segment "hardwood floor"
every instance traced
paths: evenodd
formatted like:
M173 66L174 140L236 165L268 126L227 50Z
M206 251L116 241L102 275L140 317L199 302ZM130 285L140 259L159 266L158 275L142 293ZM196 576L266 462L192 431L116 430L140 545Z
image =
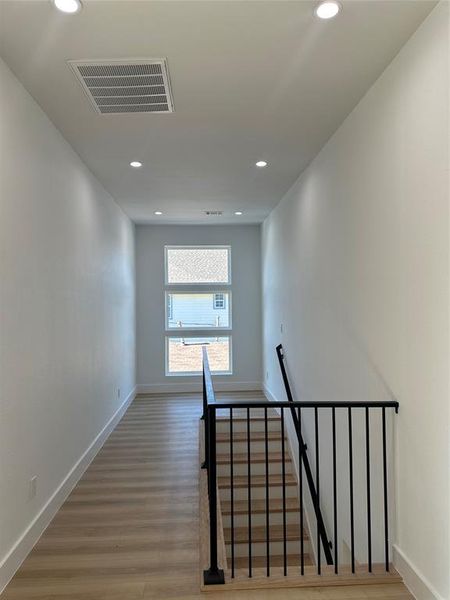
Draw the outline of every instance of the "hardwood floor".
M272 600L276 599L329 600L365 600L369 599L400 600L413 599L402 584L327 588L209 592L206 596L199 591L198 438L198 419L201 413L201 401L196 394L181 395L142 397L136 399L3 594L1 600L87 600L184 599L215 598L223 600Z

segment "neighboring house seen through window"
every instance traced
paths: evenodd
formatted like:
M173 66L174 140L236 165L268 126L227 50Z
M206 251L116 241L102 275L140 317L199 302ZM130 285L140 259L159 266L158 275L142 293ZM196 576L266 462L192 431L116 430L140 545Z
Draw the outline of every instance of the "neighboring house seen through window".
M219 293L221 294L214 294L214 309L218 310L219 309L225 309L225 294Z

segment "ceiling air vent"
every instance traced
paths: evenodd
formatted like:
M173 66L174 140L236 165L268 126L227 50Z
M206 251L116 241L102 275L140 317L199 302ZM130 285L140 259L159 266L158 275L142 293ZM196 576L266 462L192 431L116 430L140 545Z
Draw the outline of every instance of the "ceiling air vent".
M86 61L71 60L67 62L75 74L96 111L102 114L135 113L169 113L174 111L167 66L165 59L116 59L105 61L94 60Z

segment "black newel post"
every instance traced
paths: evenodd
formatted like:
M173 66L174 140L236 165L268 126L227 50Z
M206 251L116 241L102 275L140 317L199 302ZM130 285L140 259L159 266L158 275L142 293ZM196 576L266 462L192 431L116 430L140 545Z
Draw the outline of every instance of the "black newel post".
M207 467L208 471L209 502L210 548L210 568L204 571L204 585L225 584L224 571L218 568L217 549L217 492L216 459L216 416L214 407L209 406L207 416L209 440L209 453L207 459L208 463Z

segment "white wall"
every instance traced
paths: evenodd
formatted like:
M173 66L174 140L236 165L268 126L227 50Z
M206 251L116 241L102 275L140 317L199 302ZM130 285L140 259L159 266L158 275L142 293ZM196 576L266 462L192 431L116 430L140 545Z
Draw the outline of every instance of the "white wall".
M396 419L396 486L397 528L395 533L396 563L419 598L450 598L449 565L449 354L448 117L448 3L438 5L263 224L262 254L263 268L264 373L269 390L279 399L284 396L273 348L281 340L284 346L297 399L399 399L401 411Z
M231 245L232 277L232 322L233 374L229 376L215 376L217 388L222 384L236 387L236 383L253 388L261 385L261 274L260 251L260 225L206 226L137 225L136 230L137 319L137 379L140 389L148 391L163 389L199 389L201 377L169 377L165 375L164 286L164 245Z
M134 226L84 165L41 110L4 64L0 61L0 466L0 590L14 571L92 455L84 454L133 389L135 384ZM29 498L29 479L37 475L37 496Z

